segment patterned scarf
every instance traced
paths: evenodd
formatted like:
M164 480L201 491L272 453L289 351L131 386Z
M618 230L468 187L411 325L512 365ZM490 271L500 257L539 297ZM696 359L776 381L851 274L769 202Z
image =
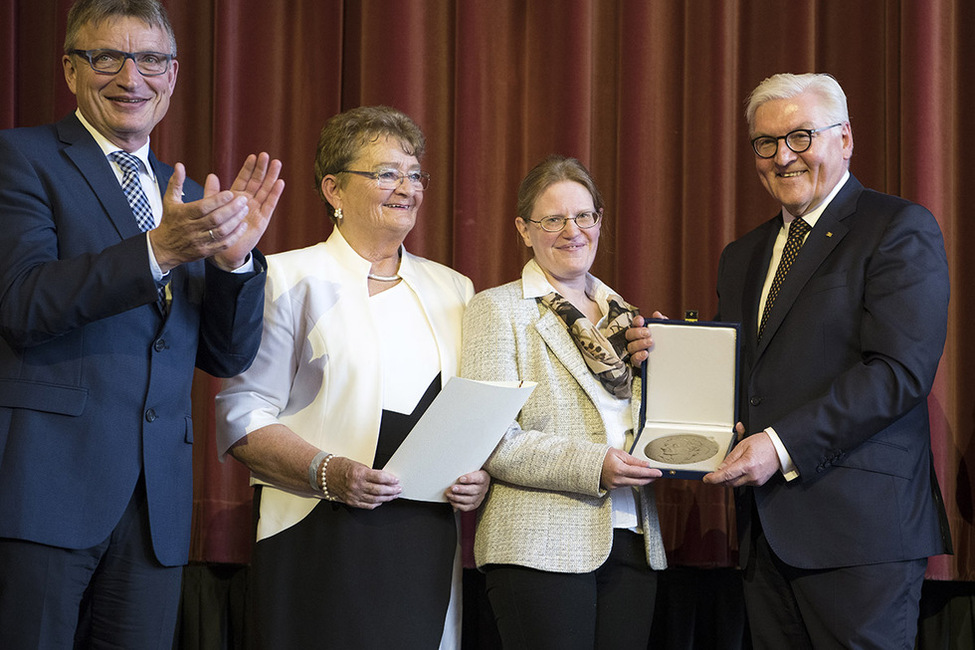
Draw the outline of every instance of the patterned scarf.
M610 296L608 300L609 310L606 328L598 329L571 303L555 291L536 299L548 307L562 320L590 370L608 392L621 399L630 399L632 370L628 362L629 356L626 350L625 332L638 311L618 296Z

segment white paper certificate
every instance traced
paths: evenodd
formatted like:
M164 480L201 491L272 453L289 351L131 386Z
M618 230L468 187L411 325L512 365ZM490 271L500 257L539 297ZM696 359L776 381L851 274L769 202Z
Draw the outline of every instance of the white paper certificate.
M383 469L397 476L402 488L400 497L419 501L446 502L445 491L461 476L481 468L514 420L536 385L536 382L485 382L453 377L446 384Z

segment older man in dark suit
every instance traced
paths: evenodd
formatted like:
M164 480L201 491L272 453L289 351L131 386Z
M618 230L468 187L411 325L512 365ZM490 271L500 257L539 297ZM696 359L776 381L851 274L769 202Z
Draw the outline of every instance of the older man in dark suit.
M763 81L750 95L746 114L759 178L782 206L781 213L727 246L721 257L718 276L719 320L742 323L741 434L747 433L716 471L704 477L706 483L736 487L747 612L755 648L914 648L921 586L928 556L952 551L940 491L933 473L927 400L945 343L949 286L942 232L930 212L917 204L864 188L847 170L854 148L845 95L836 80L825 74L778 74ZM632 331L632 353L648 347L641 330Z
M745 488L738 494L747 609L756 648L804 647L913 648L926 557L951 551L940 494L932 467L927 399L945 343L949 287L945 251L939 225L925 208L902 199L866 189L848 172L853 139L843 90L831 75L778 75L765 80L751 93L747 115L758 174L766 188L783 206L780 214L728 246L722 254L718 275L719 318L743 323L742 411L746 436L706 482Z
M174 169L159 162L149 148L149 133L166 113L178 71L175 40L166 12L156 0L79 0L69 12L63 64L66 81L77 98L79 109L55 125L0 131L0 457L0 647L71 647L73 643L137 648L171 647L179 597L181 568L188 558L192 495L190 392L194 366L223 377L247 368L259 347L264 284L263 257L254 249L281 194L280 163L263 154L249 157L230 190L222 191L212 174L203 188L187 180L181 164Z

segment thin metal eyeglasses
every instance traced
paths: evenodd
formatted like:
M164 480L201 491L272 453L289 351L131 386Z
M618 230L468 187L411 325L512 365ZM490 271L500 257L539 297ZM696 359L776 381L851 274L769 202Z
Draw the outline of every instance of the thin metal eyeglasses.
M559 232L563 230L570 219L580 228L585 229L591 228L598 224L601 218L601 212L589 211L579 213L574 217L569 217L553 215L536 220L529 218L528 221L538 224L541 228L547 232Z
M79 56L87 60L92 70L98 74L111 75L119 73L125 65L126 60L131 59L142 76L159 76L169 71L172 59L176 59L175 55L149 51L132 53L109 49L84 50L74 49L68 53Z
M842 125L844 123L837 123L829 126L813 129L796 129L783 136L760 136L752 139L751 144L757 156L764 159L773 158L777 153L779 140L784 140L788 148L795 153L803 153L809 149L812 143L813 135Z
M402 173L396 170L384 170L376 172L371 172L352 170L341 170L335 173L347 173L359 175L364 177L371 178L376 181L379 188L388 190L397 189L404 180L408 180L412 187L416 190L424 190L428 188L430 180L430 173L423 171L415 171L406 173Z

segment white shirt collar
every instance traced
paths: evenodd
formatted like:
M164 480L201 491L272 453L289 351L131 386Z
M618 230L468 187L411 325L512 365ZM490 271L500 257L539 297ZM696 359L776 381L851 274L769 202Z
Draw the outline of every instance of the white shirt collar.
M372 262L360 256L345 239L340 230L337 226L333 226L332 232L326 241L326 245L341 267L347 270L355 276L365 278L370 271ZM402 243L399 248L400 254L400 264L397 274L405 280L415 277L413 262Z
M814 208L804 215L802 215L803 220L812 228L838 193L846 183L850 177L850 173L847 169L844 174L824 200ZM783 225L787 229L789 225L796 217L791 214L783 207L782 211L783 217Z
M117 151L121 151L121 148L111 142L85 119L80 110L76 108L76 115L83 126L92 136L99 147L103 152L106 157L110 154ZM134 152L128 152L137 157L143 163L143 172L146 172L153 182L157 181L153 170L149 162L148 155L150 148L150 143L148 137L146 143Z
M535 259L533 257L524 267L522 273L523 297L528 300L544 296L556 290L549 281ZM586 280L587 284L586 293L599 305L604 316L608 309L608 298L612 295L618 295L612 289L591 274L587 274Z

